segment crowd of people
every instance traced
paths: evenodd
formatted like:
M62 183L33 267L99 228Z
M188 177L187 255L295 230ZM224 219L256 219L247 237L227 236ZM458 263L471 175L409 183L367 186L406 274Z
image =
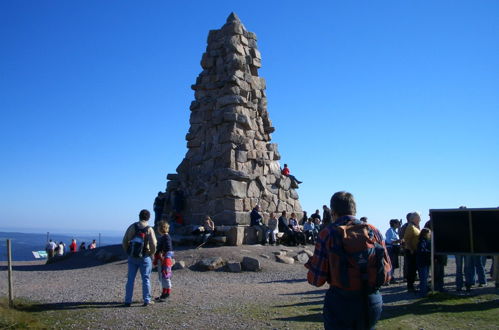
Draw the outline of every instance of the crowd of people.
M427 221L421 229L421 215L417 212L411 212L406 215L407 222L403 225L401 220L394 219L390 220L390 227L387 231L385 237L386 246L389 253L392 264L392 278L391 283L396 283L394 272L395 269L400 267L399 260L403 256L403 279L407 281L407 290L410 292L418 293L422 296L426 296L428 292L428 282L431 264L431 246L432 224L431 220ZM487 285L485 264L487 259L487 255L455 255L456 273L455 277L456 291L461 292L464 288L468 293L477 283L479 288ZM444 284L445 268L447 264L448 255L434 254L434 287L436 291L445 292ZM499 274L497 257L494 256L490 272L495 282L496 288L499 288ZM419 291L416 290L415 284L417 276L419 276Z
M46 245L45 250L47 253L47 259L51 259L57 256L63 256L66 252L66 244L61 241L58 243L50 239ZM81 242L79 249L75 239L72 240L69 246L69 252L72 253L89 249L90 250L97 248L97 243L95 239L88 246L86 246L85 242Z

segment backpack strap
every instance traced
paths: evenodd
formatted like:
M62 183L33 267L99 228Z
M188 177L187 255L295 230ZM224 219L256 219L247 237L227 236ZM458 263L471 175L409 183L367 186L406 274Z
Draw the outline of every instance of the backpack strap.
M337 229L332 230L333 240L332 252L339 256L340 260L339 270L340 274L340 280L343 287L350 287L348 275L348 262L347 255L344 249L342 237Z

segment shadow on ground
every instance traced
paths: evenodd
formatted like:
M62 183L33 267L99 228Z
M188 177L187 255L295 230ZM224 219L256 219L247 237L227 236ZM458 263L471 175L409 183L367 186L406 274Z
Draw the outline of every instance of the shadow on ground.
M29 312L38 312L60 310L76 310L80 309L111 308L123 307L123 302L66 302L64 303L46 303L29 305L25 306L22 304L16 306L16 309Z

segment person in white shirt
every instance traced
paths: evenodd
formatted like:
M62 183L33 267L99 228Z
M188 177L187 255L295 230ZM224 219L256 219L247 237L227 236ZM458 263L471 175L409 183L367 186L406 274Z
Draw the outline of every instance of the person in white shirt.
M394 270L399 267L398 257L400 252L400 245L401 241L398 234L397 230L401 223L396 219L391 219L390 222L390 227L387 231L385 235L385 242L386 246L392 265L391 274L391 278L390 283L395 284L396 282L394 275Z
M65 245L62 241L58 244L59 250L58 248L57 255L59 256L63 256L65 252Z
M270 244L274 245L276 242L276 236L278 232L278 220L272 211L270 214L270 218L269 218L267 227L270 232Z
M54 257L54 253L57 246L52 240L53 239L50 239L46 246L46 251L48 255L48 259L50 259Z

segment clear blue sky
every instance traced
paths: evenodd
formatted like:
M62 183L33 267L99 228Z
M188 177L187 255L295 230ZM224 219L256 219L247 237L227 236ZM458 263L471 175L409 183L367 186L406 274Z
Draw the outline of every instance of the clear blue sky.
M291 172L304 182L298 191L303 208L310 212L326 204L334 191L347 190L356 195L359 216L366 216L384 232L390 218L404 218L407 211L420 210L425 220L429 208L478 207L499 207L499 1L249 1L245 2L223 1L0 1L0 229L16 228L25 231L123 231L142 208L151 208L156 193L165 188L167 173L173 173L185 155L190 103L195 96L190 88L201 70L200 63L209 30L221 28L230 12L235 10L248 30L256 33L264 64L259 74L267 80L268 109L276 130L272 137Z

